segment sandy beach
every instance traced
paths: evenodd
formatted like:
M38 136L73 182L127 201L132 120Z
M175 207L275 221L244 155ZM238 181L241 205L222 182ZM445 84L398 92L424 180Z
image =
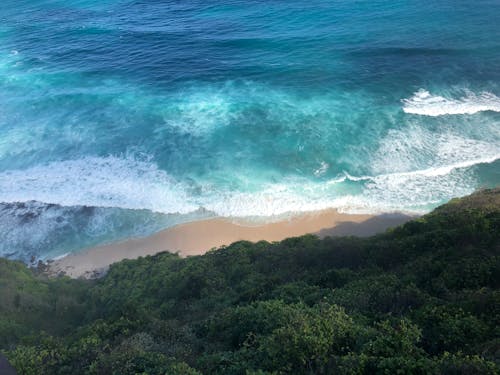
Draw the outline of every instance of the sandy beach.
M163 251L177 252L181 256L190 256L202 254L209 250L241 240L246 240L255 242L260 240L277 241L287 238L312 233L321 237L350 235L367 236L375 234L408 221L412 217L401 214L367 215L352 215L339 213L335 210L327 210L318 212L306 213L286 220L265 224L236 222L223 218L217 218L183 224L166 229L144 238L135 238L120 242L96 247L74 253L49 263L49 274L56 275L63 273L74 278L84 277L89 278L97 277L105 272L110 265L123 259L134 259L142 256L151 255Z

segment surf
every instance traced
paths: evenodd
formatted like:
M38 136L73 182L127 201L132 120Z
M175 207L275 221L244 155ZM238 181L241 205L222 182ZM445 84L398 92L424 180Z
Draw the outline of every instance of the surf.
M500 98L493 93L485 91L478 94L469 91L463 96L457 98L453 98L435 95L424 89L420 89L410 98L402 100L403 104L403 111L406 113L427 116L462 115L471 115L476 113L489 111L496 112L500 112Z

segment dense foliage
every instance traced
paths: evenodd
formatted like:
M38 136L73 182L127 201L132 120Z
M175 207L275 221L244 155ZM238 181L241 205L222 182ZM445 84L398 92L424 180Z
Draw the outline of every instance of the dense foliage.
M322 240L310 235L274 243L260 242L255 244L242 242L198 256L183 259L169 253L120 262L112 266L106 276L96 281L72 280L65 277L50 279L15 262L0 259L0 348L20 374L373 374L498 374L500 362L500 190L487 190L460 200L454 200L430 214L380 235L366 239L354 238L327 238Z

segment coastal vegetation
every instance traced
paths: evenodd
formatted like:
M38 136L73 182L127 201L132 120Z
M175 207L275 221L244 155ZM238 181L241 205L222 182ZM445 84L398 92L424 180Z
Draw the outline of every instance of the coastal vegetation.
M166 252L134 260L125 260L113 265L105 276L97 280L76 280L65 277L48 278L42 269L34 270L19 262L0 259L0 350L20 374L383 374L499 374L500 363L500 189L482 191L461 199L456 199L426 215L387 232L367 239L348 237L320 239L311 235L288 239L278 243L257 243L241 242L197 256L185 258Z

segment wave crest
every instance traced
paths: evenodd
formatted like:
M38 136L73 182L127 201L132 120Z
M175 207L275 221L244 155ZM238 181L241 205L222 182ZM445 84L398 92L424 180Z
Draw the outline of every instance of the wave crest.
M403 109L404 113L428 116L457 115L462 114L474 114L479 112L488 111L500 112L500 98L492 93L488 92L483 92L476 94L468 91L465 96L457 99L449 98L437 95L432 95L428 90L420 89L411 98L401 100L404 104Z
M202 210L224 217L272 217L294 212L300 212L333 208L352 213L372 213L403 210L410 212L424 212L428 205L437 204L454 196L467 194L475 190L477 182L468 169L478 164L492 163L500 158L498 153L450 163L439 164L432 168L361 176L354 176L346 172L342 175L327 181L315 181L299 176L285 178L279 183L266 183L250 188L230 186L215 186L208 181L183 182L174 179L152 162L112 157L101 158L91 157L77 160L57 162L24 170L13 170L0 173L0 202L28 202L34 200L48 204L141 210L165 214L187 214Z
M128 209L147 209L155 212L170 213L187 213L195 211L198 207L189 203L186 189L174 179L152 162L110 156L108 157L87 157L75 160L59 161L43 165L35 166L25 170L10 170L0 173L0 202L25 202L34 200L41 202L68 206L118 207Z

